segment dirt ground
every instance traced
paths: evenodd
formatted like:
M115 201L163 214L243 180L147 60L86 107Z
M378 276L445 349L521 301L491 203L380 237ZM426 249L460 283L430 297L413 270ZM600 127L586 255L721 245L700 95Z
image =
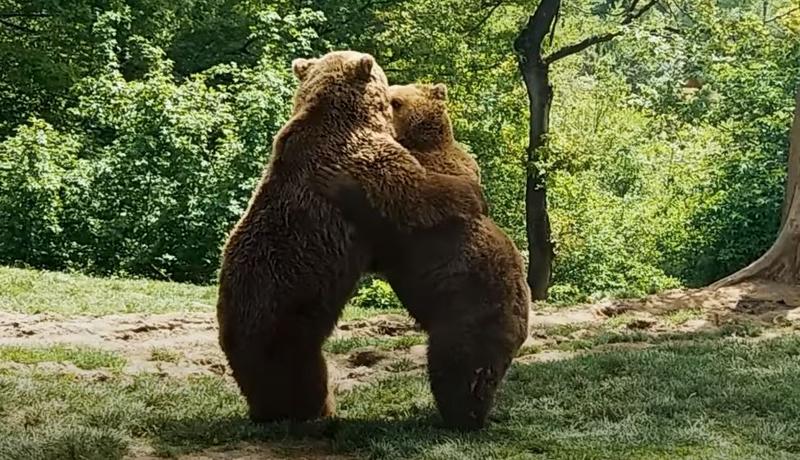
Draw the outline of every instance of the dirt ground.
M566 350L552 345L587 336L598 330L636 330L655 335L672 332L712 331L731 323L745 323L761 327L770 335L800 329L800 287L758 282L742 284L717 290L674 290L636 300L617 300L566 308L532 307L530 321L530 336L518 358L519 362L537 362L562 359L593 350ZM183 377L195 374L216 374L230 378L224 357L218 346L215 315L211 313L186 313L153 315L127 314L92 317L86 316L68 317L46 314L29 315L0 312L0 345L40 345L63 344L87 346L115 351L128 358L124 373L153 372ZM422 372L425 366L425 345L417 345L407 349L387 351L372 347L356 349L346 353L328 355L331 378L338 393L394 373L401 364L404 372ZM334 340L357 336L396 337L415 333L413 321L401 315L381 315L366 319L340 323L333 336ZM181 458L197 460L228 458L255 459L287 458L285 453L273 455L268 447L250 445L234 451L209 451ZM39 363L44 368L68 368L75 373L92 374L101 379L104 371L84 371L65 363ZM299 450L294 458L340 458L315 455ZM648 346L645 342L634 346Z
M634 329L656 334L668 332L689 332L715 329L731 322L745 322L768 328L785 328L800 324L800 287L768 283L748 283L716 290L674 290L636 300L616 300L564 308L533 307L530 316L530 335L526 347L539 347L539 351L520 357L524 361L545 361L567 357L573 353L555 351L547 344L583 336L600 326L622 329ZM63 344L86 346L114 351L125 356L127 361L126 373L153 372L182 377L194 374L228 375L224 357L218 346L215 315L211 313L139 314L125 314L102 316L63 316L47 314L30 315L0 312L0 345L40 345ZM417 345L404 350L383 351L373 347L359 348L343 354L328 354L333 382L340 391L381 378L387 373L386 369L402 361L409 370L423 369L425 365L425 345ZM340 323L331 338L338 339L357 336L370 337L395 337L415 333L413 321L403 315L381 315L361 320ZM690 312L684 322L668 321L669 316L677 312ZM167 360L159 359L158 351L166 351L175 358ZM69 366L62 363L45 363L49 366ZM624 321L613 323L620 315L625 315Z

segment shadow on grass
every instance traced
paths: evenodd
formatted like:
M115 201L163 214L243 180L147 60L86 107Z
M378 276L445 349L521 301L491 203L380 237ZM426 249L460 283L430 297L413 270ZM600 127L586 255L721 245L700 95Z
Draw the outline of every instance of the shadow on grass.
M241 399L232 384L218 378L168 379L151 376L96 382L19 372L0 373L0 440L0 448L25 444L28 448L0 458L55 458L47 452L65 452L70 445L92 453L92 446L106 446L104 457L89 455L85 458L118 458L119 439L139 439L151 444L160 455L171 455L246 442L274 447L306 445L318 454L339 454L388 459L538 458L557 459L592 458L636 459L711 458L798 458L800 444L800 340L798 336L758 341L710 340L699 343L663 344L642 350L623 350L592 354L556 362L515 365L502 389L490 428L478 433L460 434L435 427L438 421L424 377L399 376L348 392L340 397L338 419L302 424L253 425L247 420ZM66 438L52 435L60 431L80 434L67 445L53 446Z

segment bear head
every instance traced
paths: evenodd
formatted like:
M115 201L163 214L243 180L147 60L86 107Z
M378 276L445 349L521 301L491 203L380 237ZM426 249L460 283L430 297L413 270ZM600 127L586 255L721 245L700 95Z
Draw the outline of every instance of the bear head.
M292 63L292 69L299 82L294 98L294 112L318 109L335 116L337 120L342 121L365 118L387 124L391 116L391 110L389 105L387 76L370 54L347 50L330 52L318 58L297 58Z
M397 140L406 147L415 150L429 150L436 149L454 142L452 128L446 105L447 97L447 87L443 84L411 84L409 85L394 85L389 88L389 95L393 114L392 118Z

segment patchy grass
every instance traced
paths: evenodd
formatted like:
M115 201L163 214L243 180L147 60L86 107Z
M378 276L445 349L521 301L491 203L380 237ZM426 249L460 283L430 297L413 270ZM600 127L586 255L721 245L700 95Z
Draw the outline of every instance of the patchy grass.
M612 328L617 328L621 327L626 326L636 319L636 317L632 312L627 312L612 317L606 320L605 323L606 326Z
M658 333L634 330L615 330L600 326L591 329L587 329L585 334L580 338L568 338L548 348L553 348L564 351L572 351L589 350L599 346L622 343L642 343L659 344L677 341L693 341L697 342L717 340L727 338L751 338L760 336L763 330L760 326L751 323L740 322L725 324L718 328L688 332L662 332Z
M590 329L596 327L595 325L588 323L571 323L567 324L561 324L544 326L539 330L548 336L569 336L574 333L586 329Z
M183 354L181 352L167 349L165 348L155 348L151 350L150 360L153 361L175 363L179 362L183 358Z
M674 326L679 326L693 319L700 319L705 316L701 309L694 308L690 308L686 309L682 309L670 312L659 317L661 319Z
M396 315L407 316L407 311L404 309L389 308L385 309L367 308L358 307L351 305L347 305L340 316L340 321L357 321L366 319L380 315L385 315L392 314Z
M89 370L104 368L119 370L126 364L125 358L115 353L105 350L57 345L45 347L0 346L0 362L12 362L22 364L34 364L46 362L60 363L65 362L71 363L80 369Z
M426 343L426 336L422 334L410 334L396 337L380 337L358 336L334 339L329 339L324 345L322 349L330 353L339 354L348 353L358 348L369 346L373 346L383 350L402 350L411 348L413 346Z
M339 398L339 419L290 427L286 424L255 426L247 422L244 405L234 386L221 378L208 377L179 380L147 375L126 378L116 374L104 382L26 370L0 371L0 459L89 458L120 459L132 445L150 444L159 455L171 455L244 441L283 443L303 435L327 440L331 452L386 459L477 459L490 458L573 459L578 458L659 459L796 458L800 452L800 391L800 337L793 336L756 342L730 341L658 346L645 350L598 353L562 361L514 366L500 394L494 422L486 431L463 435L436 428L437 419L424 376L397 377L347 392Z
M417 364L413 361L407 358L403 358L390 364L387 369L392 372L407 372L417 368Z
M520 348L517 354L517 357L521 357L524 356L538 353L544 349L543 347L535 345L525 345Z
M217 287L158 281L112 278L96 278L78 274L0 267L0 311L9 311L29 314L40 313L55 313L67 315L103 315L125 313L135 313L214 312L216 303ZM359 308L348 305L342 313L342 321L353 321L385 313L405 314L405 310Z

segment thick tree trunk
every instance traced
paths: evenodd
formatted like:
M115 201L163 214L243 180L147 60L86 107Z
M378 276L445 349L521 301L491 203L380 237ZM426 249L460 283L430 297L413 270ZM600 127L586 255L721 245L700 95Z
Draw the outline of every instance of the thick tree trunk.
M712 288L727 286L753 279L763 279L792 284L800 284L800 108L800 89L796 97L796 105L790 137L790 148L788 164L788 172L785 195L782 213L782 228L774 244L764 255L747 267L711 285Z
M552 265L554 256L549 217L547 209L547 196L546 177L539 168L538 163L541 159L540 152L545 143L545 136L549 130L549 121L552 96L552 88L549 81L549 67L540 61L527 63L522 70L528 93L530 105L529 137L530 141L527 153L526 202L526 226L529 251L528 280L533 300L546 300L551 280Z

